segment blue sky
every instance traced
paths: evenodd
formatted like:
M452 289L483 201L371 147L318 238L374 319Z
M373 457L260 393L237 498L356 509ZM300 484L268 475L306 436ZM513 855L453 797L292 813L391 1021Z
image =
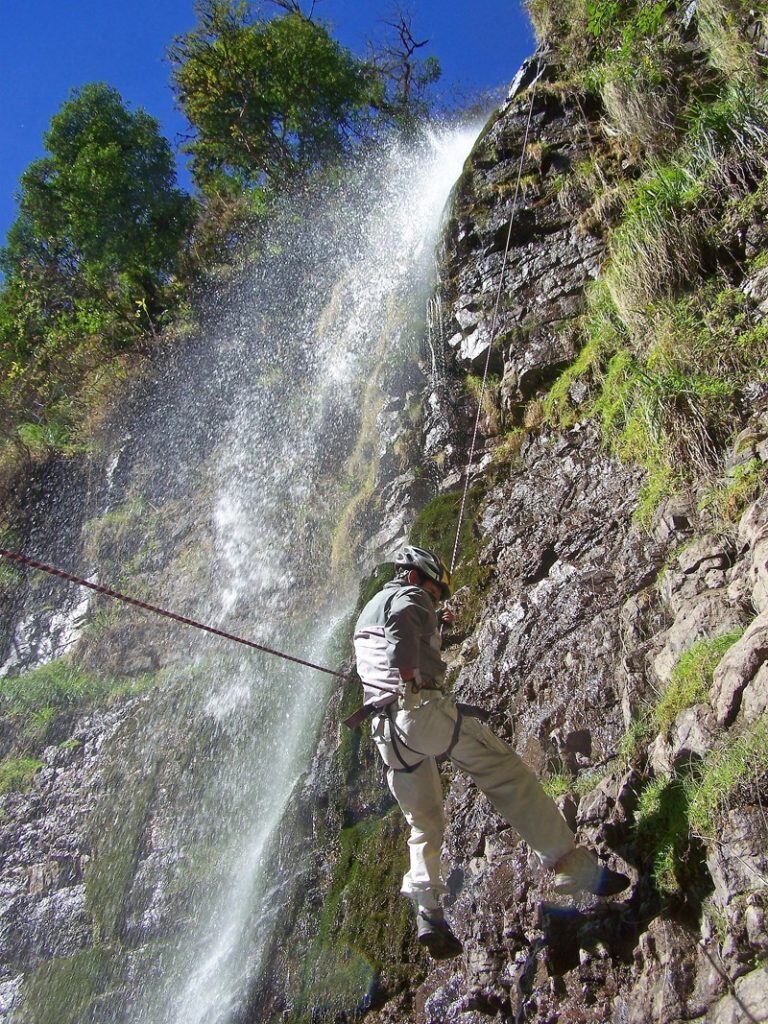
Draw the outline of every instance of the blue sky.
M175 146L186 127L182 115L175 109L164 54L171 39L194 25L193 0L65 0L35 0L19 3L14 0L0 0L3 27L0 49L0 242L15 216L14 194L23 168L43 153L42 137L51 118L72 88L99 79L115 86L132 106L140 106L157 118L164 133ZM414 12L417 34L431 38L429 50L441 60L444 88L454 84L467 91L491 88L508 82L534 46L532 33L519 0L413 0L404 5ZM389 0L323 0L316 6L316 16L333 25L334 35L355 52L362 53L365 40L382 32L381 20L397 6ZM180 179L186 187L190 183L180 159Z

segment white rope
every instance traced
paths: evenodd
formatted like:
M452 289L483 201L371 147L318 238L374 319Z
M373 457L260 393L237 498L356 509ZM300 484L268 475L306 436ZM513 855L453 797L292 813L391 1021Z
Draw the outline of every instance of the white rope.
M522 174L532 117L536 88L540 73L540 54L537 59L536 74L532 83L530 103L523 144L518 169L511 215L491 327L490 338L486 356L471 444L454 543L450 566L451 573L453 573L459 548L460 534L464 517L472 469L474 461L483 400L486 389L491 354L496 335L502 290L511 246L512 231L516 215Z

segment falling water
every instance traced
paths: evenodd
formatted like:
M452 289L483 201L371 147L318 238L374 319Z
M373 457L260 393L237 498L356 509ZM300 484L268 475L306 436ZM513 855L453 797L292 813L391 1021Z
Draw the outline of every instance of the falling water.
M158 392L157 409L142 411L141 446L163 468L152 501L163 502L163 492L186 495L180 516L192 516L208 530L210 556L184 611L316 662L332 657L328 642L353 605L359 568L355 539L371 522L357 519L372 491L379 453L375 427L384 383L388 396L403 393L421 341L441 212L477 133L465 129L433 133L417 142L396 144L350 169L341 179L283 205L252 264L211 303L203 340L177 359ZM166 697L153 697L143 725L117 752L122 759L143 760L142 774L154 781L145 848L121 910L121 941L137 950L129 1000L105 1001L99 1020L134 1024L225 1024L235 1017L264 968L274 927L306 862L297 852L290 875L273 870L275 843L284 838L286 808L310 764L331 682L329 677L193 635L177 665ZM115 800L143 784L137 780L115 787ZM115 464L111 464L107 500L113 501ZM167 765L176 757L184 763L174 774ZM132 817L122 809L105 823Z

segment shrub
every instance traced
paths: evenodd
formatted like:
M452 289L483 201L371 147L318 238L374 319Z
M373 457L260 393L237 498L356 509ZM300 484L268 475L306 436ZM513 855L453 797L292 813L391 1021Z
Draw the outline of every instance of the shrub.
M714 671L724 655L740 637L743 631L739 630L708 639L701 640L680 657L673 671L669 684L652 711L652 723L659 732L665 732L671 725L682 710L708 699Z

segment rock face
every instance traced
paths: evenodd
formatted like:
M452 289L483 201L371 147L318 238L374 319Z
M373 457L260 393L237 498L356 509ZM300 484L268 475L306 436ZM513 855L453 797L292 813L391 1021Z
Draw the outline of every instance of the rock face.
M622 901L587 900L573 906L553 898L548 878L513 832L465 777L445 767L447 822L444 859L451 871L453 897L449 912L465 955L444 965L416 954L405 933L381 937L360 950L381 965L373 996L361 1004L337 1004L332 1013L313 1000L315 1017L278 981L284 1020L346 1020L361 1016L377 1024L479 1024L481 1021L671 1023L767 1020L763 933L768 877L763 859L767 831L759 809L767 793L764 755L719 817L722 834L686 839L675 855L676 882L666 888L658 874L664 827L648 809L654 785L666 801L682 790L696 765L749 729L763 714L766 700L763 549L767 509L763 498L746 508L736 537L707 531L696 511L696 497L664 503L649 528L635 518L642 473L610 457L592 423L578 424L563 432L536 423L536 406L552 379L573 358L569 322L583 308L585 286L600 270L604 243L578 226L580 210L565 206L553 182L589 153L590 112L570 105L548 87L545 62L542 89L534 101L528 147L523 149L530 91L511 97L481 137L456 189L440 255L441 362L448 370L424 395L423 458L438 458L440 495L455 491L465 460L470 409L460 384L463 374L478 372L487 352L520 155L525 182L512 231L492 362L494 411L481 417L481 449L471 483L483 493L472 527L471 558L488 570L481 598L473 594L468 627L461 626L448 648L452 680L460 699L485 706L498 730L538 773L558 780L565 817L607 862L633 878L632 892ZM733 644L715 669L710 694L701 693L660 729L647 711L679 686L681 656L724 635ZM347 766L340 825L369 820L379 774L374 755L364 737L357 748L357 763ZM317 906L323 904L323 876L318 877L308 906L298 909L296 933L311 936ZM756 440L751 457L764 459L765 411L755 407L748 431ZM339 775L321 755L316 775L338 801ZM353 928L355 909L336 905L332 919L342 928ZM263 993L262 1016L277 1005L276 992ZM469 591L458 593L455 604L464 623ZM726 459L726 468L739 462L738 442ZM326 729L332 745L337 734L332 716ZM508 449L501 437L511 430L517 441Z
M487 125L455 189L441 247L429 385L389 399L379 412L379 508L362 549L368 567L392 554L427 499L450 500L460 483L475 408L464 384L488 351L521 154L523 175L490 363L494 376L472 479L473 515L458 567L475 580L455 596L460 625L446 646L452 683L460 699L487 707L494 727L552 787L567 820L607 863L631 875L632 891L618 902L559 900L529 850L464 776L445 767L447 825L444 852L452 895L448 913L466 952L454 961L435 965L415 946L410 909L397 892L404 867L406 832L385 786L368 734L349 734L338 723L358 702L356 686L341 687L331 698L312 769L297 789L285 834L296 832L313 857L293 892L258 984L237 1019L242 1024L365 1020L374 1024L481 1024L485 1021L598 1024L739 1024L768 1019L766 802L768 762L753 743L768 703L768 499L751 501L732 536L712 530L697 517L695 497L665 502L648 529L635 518L642 472L608 454L593 422L558 430L542 423L541 401L550 383L575 356L571 325L604 258L604 241L584 228L577 200L560 187L574 166L589 155L594 114L562 98L545 59L525 67L508 101ZM112 1016L144 968L141 937L172 938L188 924L187 864L160 823L195 796L197 750L170 730L154 743L176 755L146 767L147 791L139 786L141 772L117 776L98 750L125 730L146 728L141 697L79 724L72 746L47 750L29 793L6 795L0 836L4 857L0 912L0 1021L38 1021L18 1004L22 974L51 985L59 977L49 966L99 946L104 957L79 972ZM135 790L125 814L131 826L114 852L121 872L95 914L87 857L99 849L95 805L104 788ZM749 767L716 799L717 836L701 830L688 782L708 757L741 739ZM681 656L726 635L731 638L703 691L673 707L663 725L648 712L679 685ZM768 411L757 404L748 414L749 458L768 461ZM271 854L278 877L290 877L295 848L285 837ZM422 411L417 425L403 426L405 410L416 402ZM734 443L725 470L743 460L744 444ZM525 145L532 80L541 71ZM82 1007L93 1005L84 996L65 1020L79 1023ZM151 803L154 826L144 828Z

